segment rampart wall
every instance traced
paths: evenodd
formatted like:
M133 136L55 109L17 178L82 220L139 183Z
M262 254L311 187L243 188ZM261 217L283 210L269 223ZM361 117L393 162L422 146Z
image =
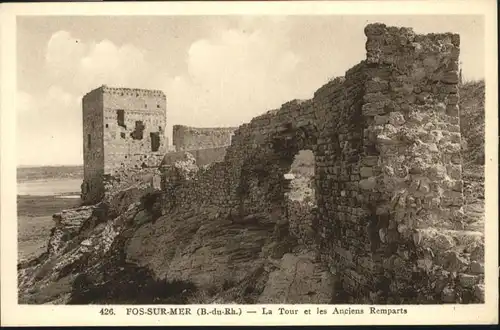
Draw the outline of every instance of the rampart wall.
M463 201L457 83L458 79L459 36L453 33L418 35L408 28L387 27L382 24L370 24L365 28L367 58L347 71L344 77L338 77L318 89L311 100L287 102L278 109L267 112L236 129L223 161L199 170L189 179L178 176L178 180L172 180L174 169L168 165L163 167L163 189L171 192L168 202L186 210L207 207L218 208L220 216L239 219L260 213L271 224L277 216L283 218L288 206L285 196L287 185L284 174L289 172L294 156L302 149L312 149L315 157L315 187L317 206L314 220L305 219L314 225L305 242L314 241L321 254L321 258L340 279L352 302L363 303L393 303L484 302L484 250L483 233L469 228L462 212ZM294 231L301 229L300 224L290 224Z
M222 147L218 147L214 148L193 150L189 150L189 153L193 155L195 159L198 166L202 166L217 162L223 161L226 153L227 146ZM168 152L163 158L162 165L167 165L175 163L175 162L184 158L185 151Z
M230 145L233 132L236 128L234 127L206 128L192 127L181 125L173 125L173 140L172 142L176 149L176 151L182 151L197 150L218 148Z

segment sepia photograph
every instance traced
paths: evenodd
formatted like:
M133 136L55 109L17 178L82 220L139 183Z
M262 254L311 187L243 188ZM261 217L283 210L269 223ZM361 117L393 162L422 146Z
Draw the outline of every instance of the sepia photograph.
M488 284L485 280L486 247L485 170L487 45L485 16L476 14L394 15L383 14L265 15L77 15L20 15L15 18L15 158L17 233L17 305L117 305L149 305L284 305L274 313L288 314L286 305L339 305L332 314L363 314L366 305L370 314L407 314L406 305L484 304Z

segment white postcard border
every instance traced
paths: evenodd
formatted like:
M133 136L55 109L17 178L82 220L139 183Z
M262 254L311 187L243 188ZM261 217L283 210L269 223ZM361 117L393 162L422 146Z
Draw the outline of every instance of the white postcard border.
M498 88L497 63L497 39L496 2L491 0L457 1L442 0L438 1L405 1L403 6L400 1L349 1L259 2L245 2L147 3L143 2L125 3L61 3L1 4L1 86L1 156L1 205L1 313L2 325L237 325L318 325L449 324L489 324L498 322L498 190L498 143L497 92ZM16 111L16 16L28 15L223 15L245 14L250 15L371 15L377 14L400 15L454 15L458 14L483 15L485 19L486 120L485 137L486 158L485 165L485 208L486 212L485 231L485 304L471 305L400 305L394 306L342 305L223 305L155 306L151 305L129 306L60 306L48 305L30 306L17 304L17 227L16 220L16 150L15 145ZM161 316L126 316L126 308L145 308L161 307L170 308L191 307L195 315ZM197 308L240 308L241 316L196 316ZM318 315L313 312L318 308L325 308L331 312L335 308L362 308L365 314L337 315ZM381 308L407 309L407 314L381 315L370 314L370 307ZM297 315L262 315L262 307L276 311L280 307L300 310ZM113 308L115 315L100 315L102 307ZM311 309L311 314L305 314L306 309ZM258 313L246 313L254 310Z

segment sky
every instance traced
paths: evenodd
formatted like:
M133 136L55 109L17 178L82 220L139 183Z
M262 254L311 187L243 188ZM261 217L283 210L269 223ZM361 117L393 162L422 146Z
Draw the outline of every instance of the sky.
M464 78L470 80L484 79L484 20L479 16L358 16L343 16L122 16L34 16L17 18L17 165L75 165L83 163L81 98L89 91L104 84L115 87L162 89L167 97L167 136L171 144L171 127L176 124L204 127L238 126L269 110L278 108L288 100L311 98L314 92L331 78L344 75L345 71L365 58L365 43L364 26L369 23L380 22L390 25L413 27L416 33L454 32L461 35L461 59Z

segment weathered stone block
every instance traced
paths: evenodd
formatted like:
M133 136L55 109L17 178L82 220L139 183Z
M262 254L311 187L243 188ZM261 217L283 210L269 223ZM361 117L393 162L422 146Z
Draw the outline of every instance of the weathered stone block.
M462 174L462 170L461 165L453 165L451 164L446 166L447 175L452 179L455 180L461 180Z
M372 167L361 167L360 170L360 176L363 178L365 178L373 176L373 171Z
M459 281L462 286L466 288L472 288L477 284L479 280L479 276L475 275L467 274L460 274L459 277Z
M446 114L450 116L457 117L459 116L459 109L458 105L447 105L446 108Z
M381 116L377 115L375 115L374 120L376 125L383 125L389 122L389 117L386 115Z
M359 182L359 187L364 190L371 190L375 189L377 185L376 178L374 177L369 177L371 178L364 179Z
M386 111L385 106L386 106L385 102L377 102L375 103L367 103L363 104L362 109L363 115L368 117L369 116L382 115L386 113Z
M484 272L484 264L476 261L472 261L469 266L469 269L472 274L483 274Z
M468 263L466 259L459 255L459 253L455 251L448 251L443 254L439 253L436 259L437 260L437 264L442 266L446 271L453 272L459 272L463 271L467 269Z
M455 290L451 288L447 287L445 287L442 292L441 297L444 303L453 303L457 301L457 294Z
M474 295L480 302L484 302L485 300L485 288L484 284L476 284L474 287Z
M370 167L375 166L378 164L378 156L366 156L362 158L361 162L362 164Z
M457 71L451 71L443 74L441 80L443 83L450 84L458 84L459 82L459 76Z

